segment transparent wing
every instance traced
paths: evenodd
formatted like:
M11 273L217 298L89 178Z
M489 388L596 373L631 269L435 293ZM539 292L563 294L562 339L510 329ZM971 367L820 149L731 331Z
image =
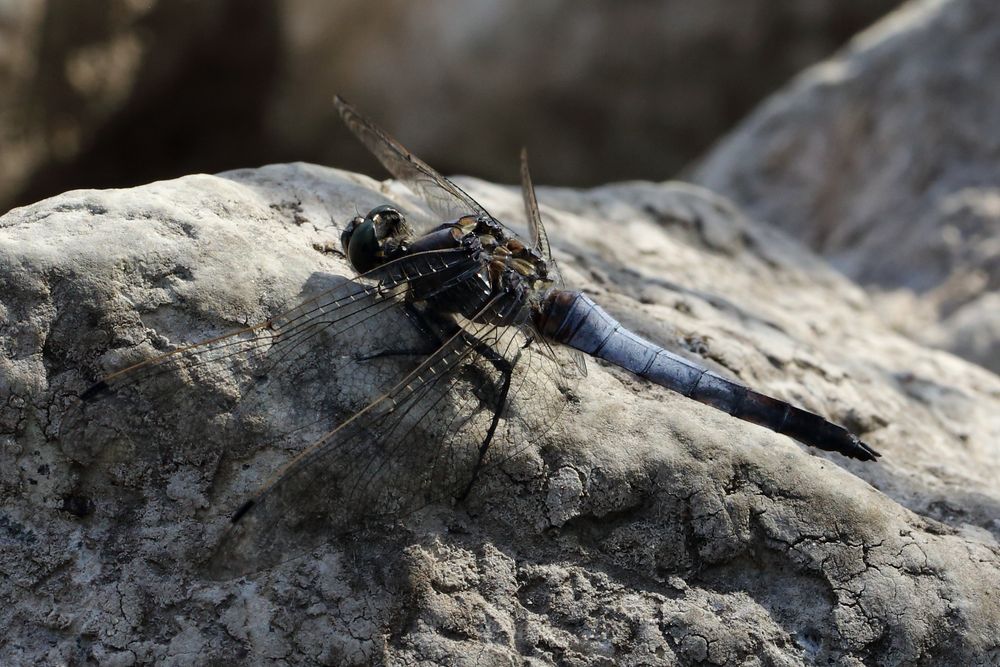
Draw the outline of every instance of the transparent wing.
M447 289L480 268L479 259L463 248L414 254L387 264L353 280L343 279L341 283L264 322L146 359L109 374L83 393L64 419L60 432L68 454L82 461L124 440L174 442L178 451L206 451L206 439L219 438L225 447L262 438L310 441L343 416L345 410L362 406L413 360L415 355L383 354L402 351L426 354L435 341L424 340L408 321L399 303L410 285L422 290ZM287 432L264 434L265 414L279 414ZM336 393L327 390L331 379L342 377Z
M539 252L544 260L549 263L554 271L555 264L553 260L547 234L543 225L532 180L530 175L527 148L522 148L520 159L520 171L522 191L529 231L533 247Z
M520 170L522 189L522 193L529 230L533 246L541 255L547 264L549 276L555 287L560 289L564 287L564 283L556 262L552 255L548 237L543 224L528 164L528 155L526 149L522 149L521 156ZM569 348L552 348L547 341L540 337L541 344L548 349L548 354L553 357L566 357L570 358L580 374L587 376L585 355L577 350Z
M550 357L530 339L531 333L520 327L502 327L464 322L435 352L383 394L292 460L238 513L209 564L209 574L220 579L253 572L291 558L341 533L357 529L363 520L399 517L431 502L464 496L481 470L508 458L539 438L556 421L579 374L566 357Z
M338 96L334 100L335 106L346 125L380 162L393 177L404 183L425 201L430 209L445 221L474 214L496 221L482 206L455 184L411 153L406 148L361 114L349 103Z

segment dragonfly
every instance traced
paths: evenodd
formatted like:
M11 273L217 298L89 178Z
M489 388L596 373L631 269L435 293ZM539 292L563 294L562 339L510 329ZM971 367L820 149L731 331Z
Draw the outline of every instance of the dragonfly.
M287 430L277 436L303 442L301 449L237 510L208 563L211 574L223 579L267 568L367 522L397 518L429 503L465 498L485 468L514 456L542 437L557 420L586 371L585 355L600 359L686 397L811 446L863 461L874 461L881 455L845 428L799 407L756 391L630 332L583 292L564 286L542 221L524 150L521 155L521 184L528 234L523 239L452 181L438 173L338 96L333 102L345 124L390 173L424 201L429 212L420 231L401 207L385 203L353 218L340 235L343 252L355 273L268 320L210 339L178 347L107 374L80 395L78 426L99 418L109 397L138 396L147 423L179 406L168 426L176 428L191 405L178 402L198 386L222 387L199 404L217 403L221 421L245 438L266 433L266 414L278 414Z

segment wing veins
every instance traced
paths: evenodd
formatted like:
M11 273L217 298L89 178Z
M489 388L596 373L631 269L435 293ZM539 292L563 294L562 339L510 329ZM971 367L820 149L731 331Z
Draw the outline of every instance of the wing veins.
M407 385L425 371L438 364L443 359L441 355L443 351L449 351L453 343L468 333L460 329L441 345L438 350L409 372L389 390L355 413L340 425L323 436L279 469L261 488L255 496L258 502L264 499L284 477L295 469L312 461L322 453L325 445L338 433L356 422L363 423L384 401L392 401L394 408L400 402L399 398L406 398L411 390L407 390ZM487 312L503 295L501 294L491 300L480 312Z
M400 143L372 122L358 113L356 109L338 95L334 100L334 104L346 125L393 177L409 186L424 199L434 213L447 219L473 213L494 219L485 209L461 188L415 156Z
M342 310L348 302L361 302L364 297L375 296L376 300L365 308L387 301L391 303L397 289L405 288L405 284L435 272L456 267L465 262L479 266L466 249L450 249L443 251L425 251L394 260L353 280L347 281L260 323L192 344L184 345L149 359L141 361L106 375L87 391L102 385L113 388L151 379L175 369L165 365L174 359L181 359L182 369L192 369L254 351L269 344L273 346L282 344L282 336L295 335L299 328L314 326L321 321L315 313L326 308L330 313ZM407 270L422 261L429 265L435 259L441 260L439 265L430 270L413 275ZM377 285L369 285L359 281L363 279L387 275ZM347 313L344 317L356 315L363 310L355 310ZM231 347L236 349L224 354L216 354ZM357 288L344 294L339 293L352 287ZM250 338L238 338L247 334L255 334Z
M394 425L386 432L379 437L382 442L394 442L390 447L389 453L394 454L401 448L405 446L406 438L410 430L414 429L420 425L424 420L450 392L457 379L455 371L475 348L473 341L466 340L463 349L457 351L458 355L445 372L436 375L423 382L419 390L406 397L408 404L396 419ZM422 398L436 389L442 380L446 381L448 386L438 393L437 397L409 427L406 432L394 440L390 437L399 428L404 425L405 419L416 406L421 403ZM368 482L374 480L393 456L383 456L378 468L368 473L369 464L362 470L350 492L352 497L362 477L367 476L366 482L361 488L366 488ZM454 423L455 417L448 424L449 431ZM467 419L471 419L473 415L469 415ZM429 372L434 367L428 367Z

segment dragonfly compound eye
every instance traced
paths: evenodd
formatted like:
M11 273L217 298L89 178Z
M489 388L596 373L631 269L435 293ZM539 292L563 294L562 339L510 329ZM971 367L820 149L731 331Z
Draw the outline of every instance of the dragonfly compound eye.
M379 243L375 231L375 225L370 214L364 218L355 218L342 234L341 239L344 250L351 264L358 273L364 273L378 266Z
M351 263L357 272L363 273L373 269L386 260L387 251L398 247L400 240L409 235L409 230L401 213L392 206L383 205L372 209L364 218L355 218L342 235L342 244Z

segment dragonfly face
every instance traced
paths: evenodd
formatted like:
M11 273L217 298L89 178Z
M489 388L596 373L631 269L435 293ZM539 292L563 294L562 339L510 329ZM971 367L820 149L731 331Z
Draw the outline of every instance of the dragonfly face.
M355 217L341 235L341 242L345 253L355 270L360 274L371 270L387 261L399 252L407 241L412 237L413 233L400 212L392 206L384 205L372 209L365 217Z

